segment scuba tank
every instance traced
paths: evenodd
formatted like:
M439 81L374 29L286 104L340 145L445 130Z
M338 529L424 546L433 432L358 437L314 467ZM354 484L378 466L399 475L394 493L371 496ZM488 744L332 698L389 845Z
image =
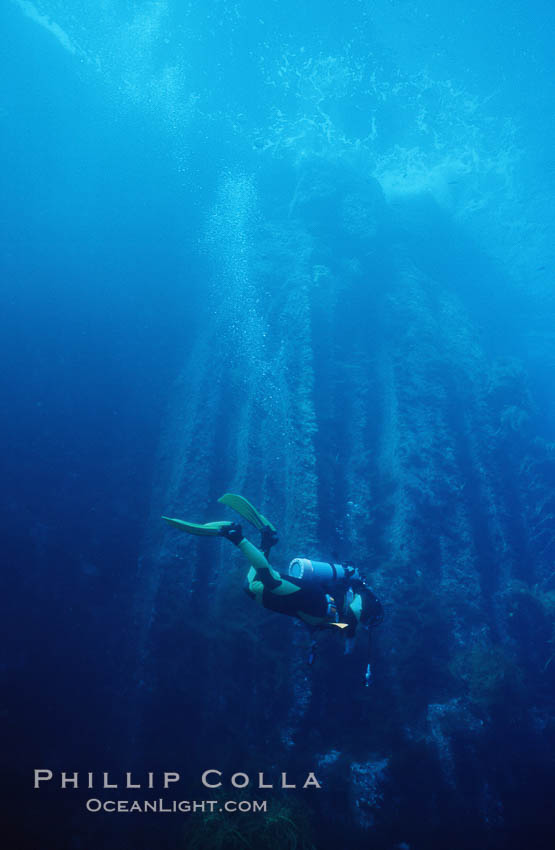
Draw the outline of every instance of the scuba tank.
M350 574L345 566L328 562L323 562L312 560L305 558L296 558L291 561L288 568L288 572L290 576L298 579L303 579L315 583L323 584L349 578Z

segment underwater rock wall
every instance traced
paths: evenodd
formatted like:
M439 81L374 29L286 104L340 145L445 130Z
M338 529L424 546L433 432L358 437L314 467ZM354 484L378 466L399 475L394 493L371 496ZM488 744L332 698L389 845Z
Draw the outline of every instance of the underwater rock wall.
M279 525L280 534L295 550L304 551L316 541L317 484L314 442L313 354L306 272L302 265L306 246L295 228L290 235L291 244L283 246L279 266L274 255L265 260L262 245L275 246L275 233L256 231L257 256L249 255L254 239L249 222L250 211L241 215L243 230L237 227L236 203L250 204L251 188L244 178L226 178L210 227L209 241L219 285L208 308L205 329L174 393L165 433L161 437L151 514L139 569L136 618L141 650L138 677L148 694L160 690L164 680L183 683L182 698L187 689L184 665L195 671L195 707L188 701L186 711L210 716L214 692L222 691L218 713L231 718L242 709L244 688L251 694L251 732L268 722L274 704L266 689L277 684L293 695L282 724L272 723L278 741L290 747L295 725L311 690L303 663L277 657L269 647L277 635L293 643L302 638L292 622L268 623L249 604L241 589L247 566L226 542L189 538L163 526L161 513L200 521L229 516L229 510L217 505L217 498L227 491L244 493ZM233 680L229 648L239 642L243 669L230 704L220 682ZM253 672L257 662L272 671L265 689ZM164 641L173 634L175 643L170 652ZM245 532L257 542L258 532L245 527ZM208 653L211 662L200 670L202 657ZM269 322L275 322L277 328L269 340ZM149 723L139 709L138 724ZM262 292L272 293L262 305ZM256 291L250 282L256 274Z
M386 206L378 184L341 165L315 161L304 165L257 194L256 181L240 176L225 176L208 227L215 282L203 333L176 389L162 439L152 509L139 571L136 611L140 643L139 675L146 696L136 715L135 744L148 727L149 695L164 693L210 729L214 745L248 729L244 747L252 760L313 765L317 753L328 792L346 796L351 817L361 828L404 840L393 823L450 817L462 787L467 795L468 823L478 836L502 827L508 785L488 763L487 751L514 720L509 704L518 704L521 741L553 734L553 719L540 693L546 676L552 676L554 577L551 573L554 447L532 433L535 409L520 364L489 349L487 324L477 318L473 247L452 233L455 262L433 267L434 243L444 232L413 233L410 224L420 209L413 200L409 216ZM359 565L383 600L387 615L374 651L375 684L363 688L364 652L346 662L339 641L326 640L313 669L306 666L307 637L300 625L255 608L240 591L245 565L226 542L187 538L161 524L162 513L204 522L224 515L215 500L225 491L242 492L277 524L281 541L273 562L281 569L297 554L350 559ZM405 778L418 765L426 765L437 793L426 799ZM502 756L514 786L518 749Z

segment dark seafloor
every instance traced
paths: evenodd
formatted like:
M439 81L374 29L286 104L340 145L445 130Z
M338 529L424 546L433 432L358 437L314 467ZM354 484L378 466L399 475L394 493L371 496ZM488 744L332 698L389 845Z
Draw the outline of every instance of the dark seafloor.
M337 6L237 3L104 2L96 4L12 1L3 8L3 153L2 268L4 295L2 456L3 799L8 808L1 845L14 850L316 848L549 850L554 846L555 732L555 506L553 245L552 66L548 35L554 12L545 4L344 3ZM339 635L324 634L311 668L305 627L253 606L241 589L246 566L226 542L188 538L162 525L161 513L203 522L232 515L216 501L225 490L244 494L278 525L280 540L273 561L281 569L296 555L354 560L385 604L386 619L374 636L372 685L364 687L364 647L345 659ZM299 779L314 770L323 789L223 791L223 798L269 799L268 815L91 814L84 803L107 792L32 787L33 769L117 775L178 770L183 778L176 798L211 799L199 782L203 769Z

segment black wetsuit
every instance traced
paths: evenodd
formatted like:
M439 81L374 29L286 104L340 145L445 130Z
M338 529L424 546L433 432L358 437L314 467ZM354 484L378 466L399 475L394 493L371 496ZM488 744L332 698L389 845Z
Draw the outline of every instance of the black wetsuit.
M264 554L244 537L238 546L251 564L246 581L245 589L249 596L269 610L299 618L311 626L325 626L339 623L346 624L345 635L353 638L361 618L366 619L364 615L368 601L375 603L381 611L381 605L361 580L334 582L333 587L326 587L314 582L280 573L271 566Z

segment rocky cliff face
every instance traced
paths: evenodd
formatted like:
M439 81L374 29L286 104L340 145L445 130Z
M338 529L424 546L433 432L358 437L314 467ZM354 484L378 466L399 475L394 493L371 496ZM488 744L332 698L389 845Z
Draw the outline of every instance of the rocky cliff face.
M152 512L140 565L136 606L142 702L134 731L135 746L148 750L149 711L163 696L187 715L187 729L175 730L174 752L186 746L191 762L205 763L208 754L261 767L317 769L325 787L322 816L330 829L371 831L378 847L408 846L434 831L445 833L464 814L465 826L449 846L468 846L468 836L497 845L534 813L537 802L526 797L522 753L548 776L550 768L540 752L553 742L553 612L555 608L553 497L555 450L536 429L538 412L527 376L512 350L506 323L508 293L499 273L426 197L387 207L378 184L341 165L318 161L255 180L228 176L212 211L205 239L214 265L214 292L209 293L205 329L184 369L161 442ZM280 540L273 562L281 569L296 555L349 558L358 564L384 603L387 616L374 644L374 684L364 688L365 651L345 660L338 637L325 635L314 667L306 666L308 638L300 625L256 609L240 591L244 565L223 541L185 539L159 522L161 512L203 522L224 516L215 499L225 491L242 492L277 524ZM524 815L514 814L517 795Z

